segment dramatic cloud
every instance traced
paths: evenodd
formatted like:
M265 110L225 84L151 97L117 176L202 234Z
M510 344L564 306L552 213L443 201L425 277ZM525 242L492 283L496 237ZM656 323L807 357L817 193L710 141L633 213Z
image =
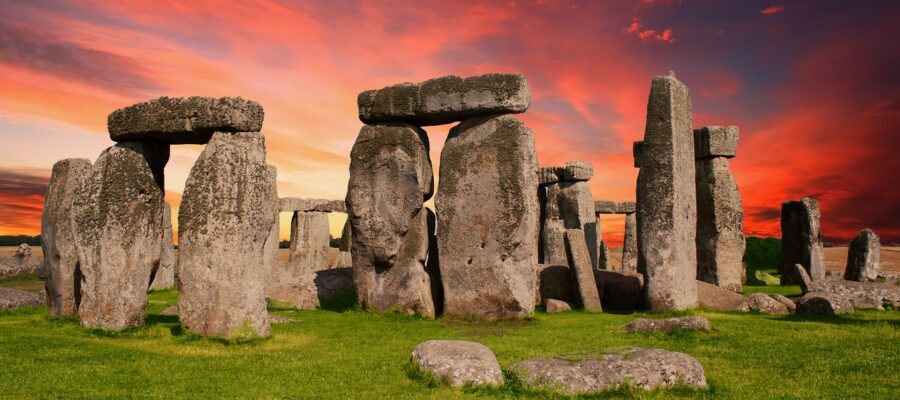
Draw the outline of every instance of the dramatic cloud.
M0 167L0 214L2 222L2 234L34 234L40 230L40 221L44 198L49 179L47 171L28 170L4 168Z
M784 11L785 7L781 5L773 5L762 10L760 13L764 15L773 15Z

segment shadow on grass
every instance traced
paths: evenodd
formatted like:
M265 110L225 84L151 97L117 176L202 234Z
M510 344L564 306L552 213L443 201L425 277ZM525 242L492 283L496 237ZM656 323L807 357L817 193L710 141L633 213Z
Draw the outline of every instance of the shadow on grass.
M361 309L357 302L355 290L351 289L332 297L324 299L320 299L320 309L323 310L341 313L349 311L359 311Z
M774 321L789 322L815 322L839 325L848 325L865 326L882 325L887 324L894 328L900 328L900 320L869 319L865 318L865 315L858 312L850 314L828 315L793 314L785 316L773 316L769 319ZM888 313L892 311L868 311L874 313Z
M178 324L179 320L177 315L167 315L151 314L146 316L145 320L145 324L149 326L165 324L165 325L174 324Z

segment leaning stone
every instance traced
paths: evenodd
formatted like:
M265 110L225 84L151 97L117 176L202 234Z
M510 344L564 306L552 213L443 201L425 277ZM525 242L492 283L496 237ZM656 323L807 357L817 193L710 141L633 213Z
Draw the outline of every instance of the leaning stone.
M516 363L512 368L527 385L553 390L562 390L571 395L597 393L618 388L625 384L633 385L647 390L670 387L680 384L700 388L708 387L703 367L695 358L683 353L657 349L632 348L613 354L568 354L555 357L541 357Z
M432 374L435 378L448 381L453 387L459 387L467 384L474 385L502 385L504 380L502 372L495 356L490 349L481 344L467 341L449 340L429 340L418 345L412 352L412 362L421 370Z
M811 291L812 281L809 276L806 269L800 264L794 264L794 275L795 273L797 283L800 287L803 294L805 294Z
M236 97L224 97L220 98L202 97L172 98L162 97L156 99L119 109L111 113L108 118L108 130L112 140L118 142L138 140L155 139L172 144L206 144L215 132L260 132L264 115L263 107L257 102Z
M615 201L603 200L594 201L594 207L595 213L600 214L614 214L618 213L618 206Z
M367 308L380 312L395 310L410 314L418 313L429 316L435 315L430 278L425 268L429 242L427 212L422 203L431 196L433 189L433 174L428 152L429 146L425 132L419 128L406 124L397 123L388 125L367 125L362 128L351 151L350 177L346 198L352 230L352 263L358 300Z
M570 181L588 181L594 176L594 170L592 165L590 162L582 161L571 161L566 163L562 170L561 180Z
M533 134L522 122L508 115L468 119L452 129L442 151L440 167L440 183L436 199L441 278L443 282L446 314L491 319L519 318L530 316L534 308L535 279L532 266L537 263L537 242L539 221L537 167Z
M175 271L176 257L173 240L173 230L171 220L171 206L167 203L164 204L162 241L159 266L150 284L150 289L166 289L175 287Z
M717 157L731 158L735 156L738 142L739 130L737 126L708 126L694 130L695 156L697 160Z
M433 79L415 84L403 83L377 90L371 90L358 94L359 119L366 124L392 122L406 122L417 126L440 125L463 120L473 117L495 114L522 113L531 105L531 93L525 78L520 74L486 74L465 78L454 76L447 76Z
M602 311L600 299L587 248L584 239L584 234L581 230L575 229L570 229L566 231L566 245L570 268L574 271L575 279L577 284L580 302L584 309L591 311Z
M549 299L553 299L572 303L576 302L578 298L573 280L573 275L570 268L566 265L556 265L538 264L536 267L537 291L536 296L536 304L540 304Z
M853 312L854 308L849 299L843 296L831 293L817 292L812 292L803 296L797 303L796 312L799 314L829 315Z
M794 264L800 264L805 268L812 281L817 281L825 277L824 253L820 230L820 210L818 202L814 198L806 197L799 201L790 201L782 203L781 216L782 244L782 259L779 269L782 285L793 284L799 284L799 277L793 268Z
M637 272L637 242L636 219L635 213L628 213L625 217L625 229L622 253L622 272Z
M647 306L654 312L692 308L697 306L696 278L696 202L691 105L691 100L687 87L671 74L654 78L649 96L647 120L637 185L637 202L640 206L637 211L638 235L638 268L645 274L645 294Z
M558 313L572 310L572 306L568 303L564 301L560 300L552 299L548 299L544 301L545 305L545 309L547 313Z
M742 288L743 264L745 241L743 230L744 215L741 194L729 168L728 158L716 157L708 159L697 159L696 164L697 232L696 242L697 252L697 279L740 293Z
M17 289L0 287L0 311L13 310L25 306L39 306L44 303L38 294Z
M750 311L754 311L760 313L782 315L787 314L789 310L786 305L771 297L763 293L754 293L748 296L747 296L745 300Z
M280 212L325 212L327 213L334 212L347 213L347 208L344 200L311 199L286 197L280 199Z
M79 262L81 298L78 309L81 324L86 327L118 330L143 325L147 300L147 289L152 275L159 266L165 205L162 181L162 169L168 160L170 145L160 142L122 142L105 150L94 164L84 184L75 197L73 208L75 219L75 238Z
M739 294L703 281L696 281L699 304L705 308L718 311L750 311L743 295Z
M663 319L662 320L656 319L637 318L625 326L625 330L630 333L639 332L665 332L677 329L688 330L709 330L713 328L706 318L694 316L687 316L685 317L679 317Z
M844 275L844 279L855 281L875 281L881 272L880 261L880 239L871 229L863 229L850 243L848 251L848 257L846 269Z
M77 280L75 276L80 274L75 237L74 213L73 206L75 195L85 183L91 172L91 162L86 159L65 159L54 163L43 207L41 226L41 244L44 256L44 281L48 310L52 314L66 317L75 316L80 298L80 276Z
M264 265L267 241L278 216L278 201L276 183L265 161L264 137L260 134L248 132L232 133L216 132L196 161L187 179L179 212L179 278L181 295L179 301L180 320L185 328L200 335L229 337L254 335L267 337L270 333L269 319L266 309L266 281L271 273Z
M597 270L595 274L598 290L601 296L601 303L606 310L615 310L628 311L638 309L640 305L641 297L641 292L643 285L643 276L632 272L625 272L603 271Z
M794 301L787 297L779 294L777 294L772 296L775 300L783 304L789 312L791 312L795 311L796 307L796 305Z

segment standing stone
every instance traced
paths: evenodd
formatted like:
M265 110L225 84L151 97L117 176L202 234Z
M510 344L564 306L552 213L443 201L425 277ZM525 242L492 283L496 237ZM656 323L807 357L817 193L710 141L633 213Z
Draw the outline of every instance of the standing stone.
M436 199L441 277L444 289L446 315L473 316L486 319L526 318L534 312L535 284L534 266L537 262L537 229L539 225L537 163L532 132L520 121L509 115L468 119L452 129L442 151L440 167L440 184Z
M612 266L609 262L609 249L605 241L600 241L599 249L598 254L598 269L603 270L612 270Z
M640 158L640 170L637 181L638 269L645 274L645 301L651 311L667 311L697 307L696 276L696 194L694 186L694 144L692 130L691 100L687 87L671 74L654 78L649 96L646 127Z
M783 202L781 212L782 248L782 261L780 265L781 285L799 284L799 279L793 266L798 263L805 268L811 280L815 281L825 278L824 254L820 230L820 211L818 201L809 197L805 197L802 200Z
M544 263L560 263L564 264L566 260L564 242L565 231L569 229L578 229L583 230L592 266L595 270L599 265L600 232L598 226L598 218L594 211L594 204L591 191L586 181L562 181L546 186L546 201L544 205L544 232L542 232L542 241L544 245Z
M744 254L745 242L743 231L743 209L741 195L735 180L730 171L728 157L733 156L737 141L738 128L733 126L729 127L713 126L700 129L694 131L695 149L697 153L696 171L697 221L697 279L737 292L741 292L743 271L742 259Z
M229 337L266 336L270 334L270 323L266 308L266 281L269 274L265 265L266 245L278 216L278 199L275 179L266 165L263 134L249 132L229 133L216 132L192 168L186 183L179 214L179 275L181 294L178 307L180 319L185 328L200 335Z
M171 206L166 202L164 205L162 242L159 267L154 275L150 285L150 289L166 289L175 287L175 270L176 258L173 240L173 230L171 220Z
M169 145L161 142L122 142L105 150L93 166L89 176L75 198L73 209L75 216L75 238L81 273L81 299L78 310L82 326L118 330L142 325L147 302L147 289L152 275L159 265L162 245L163 219L165 210L162 170L169 158Z
M350 179L346 198L352 230L352 258L354 281L359 301L366 307L381 312L396 310L409 314L418 313L428 316L435 316L430 279L425 267L428 247L427 211L422 203L433 194L433 174L428 152L428 140L424 131L414 126L400 123L381 125L367 125L363 127L351 151Z
M44 256L44 280L48 312L58 316L72 316L76 314L81 295L80 288L81 279L75 276L80 275L78 253L76 247L73 203L77 192L81 189L91 172L91 162L86 159L65 159L54 163L44 203L41 225L41 244Z
M622 272L637 272L637 238L636 217L636 213L628 213L625 217L625 229L622 253Z
M294 212L291 223L289 259L286 265L276 267L269 281L268 299L280 303L285 303L291 307L303 310L317 308L319 304L315 283L316 271L327 269L329 261L329 252L330 240L328 218L328 214L323 212Z
M861 281L875 281L878 277L881 271L880 264L880 238L871 230L867 228L861 231L850 243L848 251L848 258L844 276L844 280Z
M566 230L566 244L570 267L574 273L582 306L589 311L602 311L598 289L592 266L589 263L588 251L584 239L584 234L581 230L575 229Z

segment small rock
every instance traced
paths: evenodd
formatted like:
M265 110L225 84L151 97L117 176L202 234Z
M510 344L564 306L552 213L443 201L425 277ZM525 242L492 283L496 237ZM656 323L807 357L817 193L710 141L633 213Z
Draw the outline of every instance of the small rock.
M15 253L15 258L20 258L31 257L32 253L31 247L26 243L21 243L18 247Z
M681 317L662 319L664 320L654 319L638 318L626 325L625 330L630 333L639 332L655 332L659 331L666 332L676 329L695 330L709 330L713 328L706 318L693 316Z
M467 384L478 385L486 384L499 385L503 383L503 375L496 357L489 348L481 344L467 341L445 340L429 340L418 345L412 352L412 361L422 370L432 373L436 378L448 380L452 386L457 387Z
M16 289L0 287L0 311L11 310L24 306L40 306L42 303L39 295L34 293L24 291Z
M819 292L812 292L805 295L798 301L796 309L797 314L832 315L853 312L854 308L849 299L843 296L831 293Z
M546 313L557 313L561 312L570 311L572 308L570 304L564 301L553 299L547 299L545 302Z
M700 281L696 281L697 287L698 298L700 305L711 310L722 311L747 311L747 305L742 295L706 282Z
M746 302L750 311L754 311L762 313L783 315L788 313L788 309L786 305L771 297L763 293L754 293L746 297Z
M796 305L794 301L785 296L778 294L772 296L774 299L785 305L786 308L791 312L795 311L796 307Z

